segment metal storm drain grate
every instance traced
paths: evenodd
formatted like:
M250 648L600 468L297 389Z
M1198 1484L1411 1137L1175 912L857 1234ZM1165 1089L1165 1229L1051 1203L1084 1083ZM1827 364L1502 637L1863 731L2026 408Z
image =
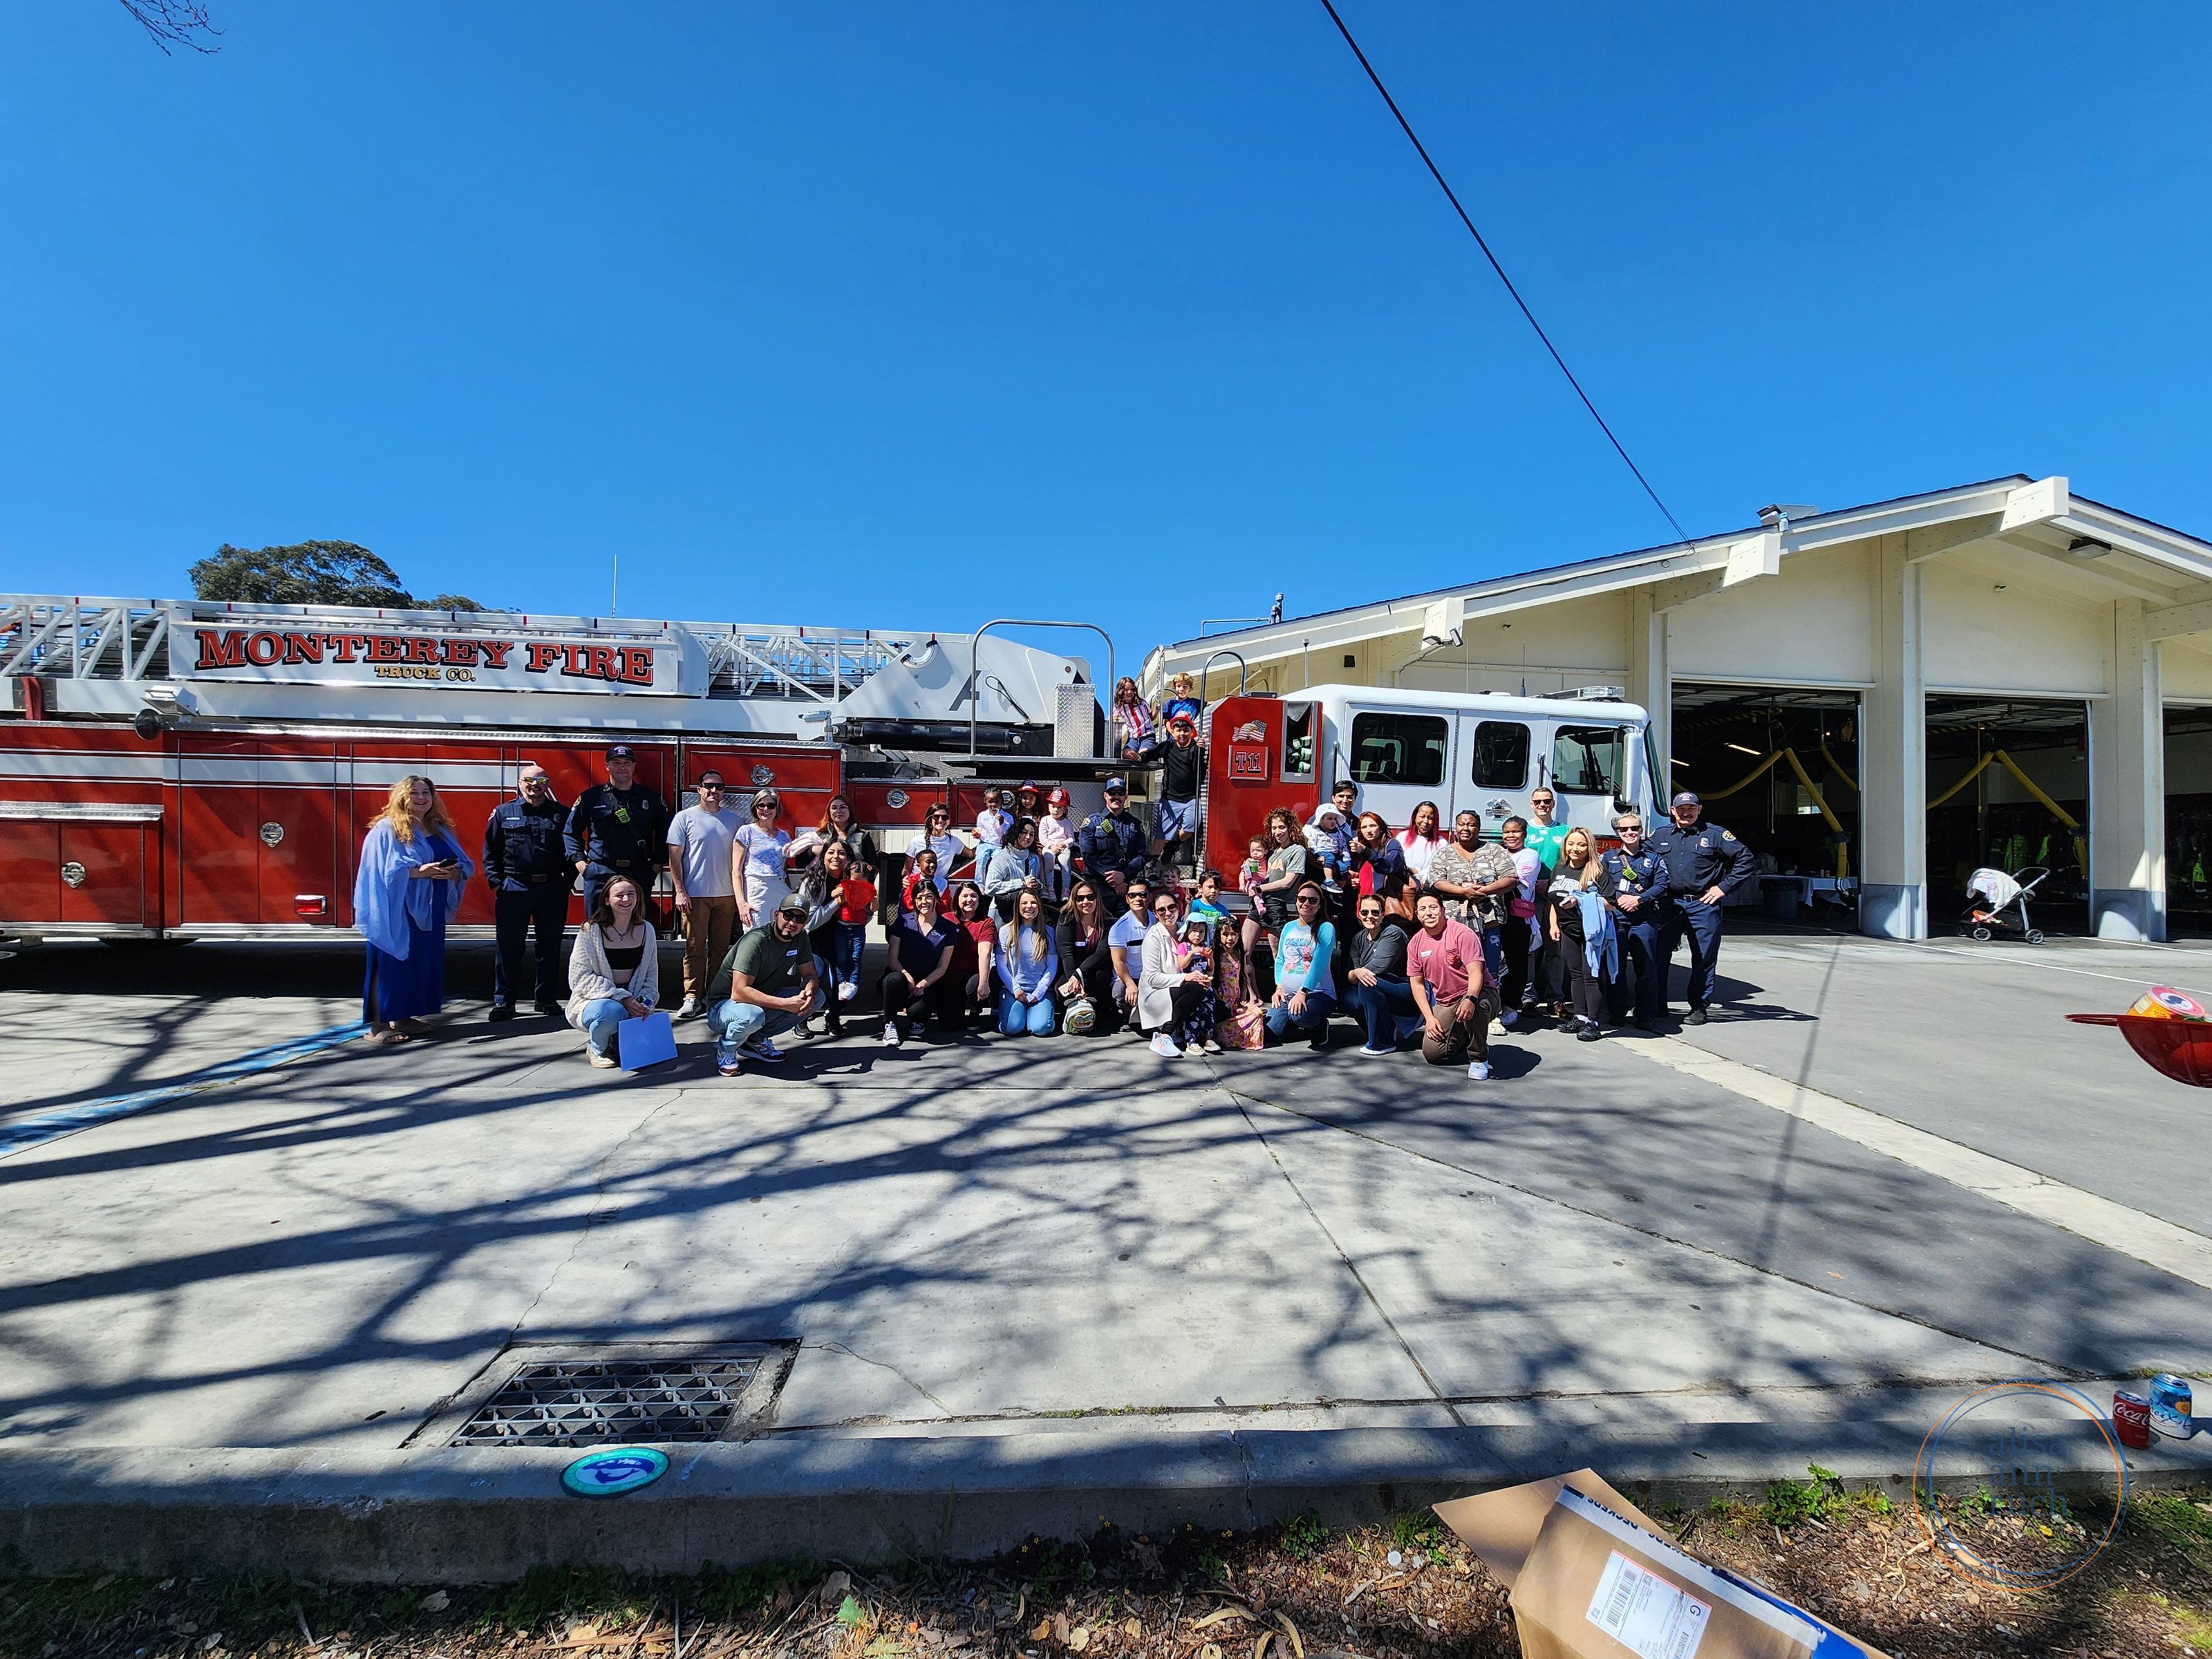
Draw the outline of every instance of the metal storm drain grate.
M780 1345L761 1345L748 1352L673 1353L637 1352L551 1358L524 1363L470 1412L447 1443L456 1446L569 1446L597 1444L708 1442L738 1437L771 1407L788 1368L788 1352Z

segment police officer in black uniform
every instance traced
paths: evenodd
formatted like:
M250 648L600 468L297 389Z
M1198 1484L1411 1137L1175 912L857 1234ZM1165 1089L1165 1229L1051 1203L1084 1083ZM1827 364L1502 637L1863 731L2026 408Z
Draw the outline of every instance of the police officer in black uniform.
M1666 862L1670 902L1661 940L1662 975L1679 939L1687 934L1691 949L1686 1024L1703 1024L1717 988L1717 954L1722 933L1722 901L1755 872L1754 855L1732 833L1702 818L1701 803L1696 793L1686 791L1673 796L1669 821L1651 837L1651 848Z
M501 804L487 821L482 871L495 896L495 945L494 999L489 1017L496 1022L512 1019L523 976L523 953L526 934L535 927L534 1001L538 1012L556 1017L563 1014L565 966L562 958L563 934L574 873L564 841L568 811L554 796L548 774L534 762L525 762L520 778L520 798Z
M1665 1009L1667 958L1661 944L1669 884L1665 860L1646 843L1643 817L1633 811L1618 813L1612 823L1620 844L1600 854L1600 869L1612 882L1611 906L1626 951L1625 971L1612 984L1613 1015L1616 1022L1628 1016L1638 1029L1652 1031Z
M602 889L617 874L636 882L641 896L650 896L658 869L666 860L665 834L671 815L656 791L635 783L635 754L628 744L617 744L606 750L607 782L591 786L579 797L567 823L566 849L581 880L586 916L596 908Z

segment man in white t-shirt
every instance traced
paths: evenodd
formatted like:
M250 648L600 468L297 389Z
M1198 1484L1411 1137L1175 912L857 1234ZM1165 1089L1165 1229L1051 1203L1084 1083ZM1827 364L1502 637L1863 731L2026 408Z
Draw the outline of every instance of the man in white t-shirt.
M675 1018L685 1020L702 1012L708 981L730 951L738 911L732 878L732 841L743 818L735 810L724 808L725 787L720 773L708 769L697 781L698 803L676 813L666 831L675 900L685 940L683 974L684 997Z
M1139 1027L1138 1016L1142 942L1151 922L1149 912L1149 884L1143 876L1132 876L1127 884L1127 906L1110 927L1108 942L1115 982L1115 996L1124 1007L1127 1031L1133 1035L1146 1035Z

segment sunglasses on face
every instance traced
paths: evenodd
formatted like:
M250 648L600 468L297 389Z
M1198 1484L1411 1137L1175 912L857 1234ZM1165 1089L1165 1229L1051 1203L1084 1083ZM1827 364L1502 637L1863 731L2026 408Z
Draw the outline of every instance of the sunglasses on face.
M697 786L700 793L721 793L725 787L720 782L702 782Z
M1300 905L1313 904L1318 905L1321 902L1317 896L1310 895L1300 895L1295 902Z
M1380 908L1368 908L1361 910L1359 914L1363 920L1373 921L1380 919L1383 913Z

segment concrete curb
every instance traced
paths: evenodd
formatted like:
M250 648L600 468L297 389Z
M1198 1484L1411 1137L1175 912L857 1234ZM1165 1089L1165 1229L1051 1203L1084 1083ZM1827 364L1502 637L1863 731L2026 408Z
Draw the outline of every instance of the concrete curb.
M1127 1532L1161 1534L1184 1522L1219 1530L1267 1525L1311 1510L1330 1526L1361 1525L1447 1498L1589 1465L1644 1503L1699 1504L1717 1495L1762 1495L1767 1480L1802 1479L1810 1462L1905 1493L1926 1423L1881 1419L1856 1423L1656 1425L1647 1430L1524 1427L1166 1432L1146 1428L953 1438L765 1439L675 1449L671 1472L653 1486L624 1498L586 1501L563 1493L558 1476L574 1452L446 1448L359 1454L239 1449L0 1449L0 1559L29 1571L258 1572L337 1582L510 1582L538 1565L598 1565L655 1573L793 1557L856 1562L993 1556L1032 1536L1085 1538L1109 1521ZM2129 1458L2135 1490L2212 1485L2212 1447L2162 1442ZM2103 1440L2084 1423L2051 1475L2060 1490L2110 1495L2114 1478Z

